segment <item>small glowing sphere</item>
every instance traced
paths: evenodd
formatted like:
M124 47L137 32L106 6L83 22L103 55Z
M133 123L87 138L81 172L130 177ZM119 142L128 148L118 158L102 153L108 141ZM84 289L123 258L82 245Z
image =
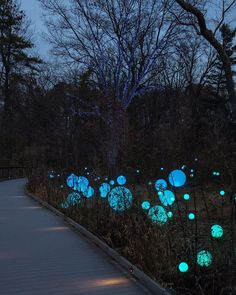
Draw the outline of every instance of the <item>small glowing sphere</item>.
M175 196L173 192L169 190L165 190L164 192L158 192L159 197L160 201L161 202L163 206L169 206L167 205L171 206L175 201Z
M144 201L144 203L143 201L141 205L142 209L147 210L151 209L150 208L150 206L151 206L149 201Z
M75 184L76 179L77 181L77 176L73 174L70 174L67 178L66 182L68 187L73 188Z
M75 181L74 188L80 192L82 192L82 193L86 191L89 185L89 182L87 178L83 176L78 176L80 177L77 177Z
M140 173L140 170L138 169L135 171L138 173Z
M224 232L222 227L219 225L215 225L211 226L211 234L213 238L221 238L223 236L223 232Z
M120 177L117 177L117 183L120 185L124 185L126 182L126 177L122 175L118 176Z
M87 171L87 175L90 175L89 171L88 173Z
M59 186L62 188L64 188L64 185Z
M198 161L198 158L195 158L195 161Z
M93 197L94 193L94 189L90 186L85 190L87 191L83 192L83 195L87 198L89 198Z
M100 180L100 177L98 175L97 179Z
M108 181L108 177L105 177L105 181Z
M89 168L86 167L83 169L87 170Z
M190 199L190 195L188 194L184 194L183 198L185 199L183 200L189 200Z
M171 218L173 217L173 214L170 210L167 214L168 217Z
M152 222L157 224L162 225L167 222L168 218L165 209L161 206L157 205L149 209L148 213L148 217L152 220Z
M121 186L118 187L116 187L111 190L108 196L108 201L110 206L114 211L121 212L125 211L125 210L130 208L132 204L132 194L128 188Z
M194 176L194 174L190 174L190 177L193 178Z
M192 173L195 171L192 169L189 171Z
M156 190L161 191L165 190L167 187L167 182L163 179L159 179L155 182L155 186Z
M206 250L203 250L197 253L197 264L203 267L209 267L212 263L213 258L211 253L210 252Z
M165 169L162 167L159 169L162 171Z
M221 190L220 193L221 196L224 196L225 195L225 191L223 190Z
M190 221L191 220L194 220L195 218L195 214L193 213L189 213L188 217Z
M181 262L179 265L179 271L185 273L183 272L187 272L189 267L188 268L188 264L185 262Z
M99 188L100 197L102 198L106 198L108 193L110 192L111 188L109 184L107 183L102 183Z
M180 168L183 170L186 168L186 165L184 165Z
M184 185L186 181L186 177L185 173L181 170L173 170L169 175L169 181L172 186L176 187L180 187Z
M112 180L108 183L111 183L109 184L113 186L115 184L114 180Z

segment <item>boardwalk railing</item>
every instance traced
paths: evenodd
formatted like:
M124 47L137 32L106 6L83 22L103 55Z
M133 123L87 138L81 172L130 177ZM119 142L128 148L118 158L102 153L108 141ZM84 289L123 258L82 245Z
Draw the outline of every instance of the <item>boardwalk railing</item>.
M0 166L0 180L13 179L19 178L23 178L27 176L27 174L28 168L23 166Z

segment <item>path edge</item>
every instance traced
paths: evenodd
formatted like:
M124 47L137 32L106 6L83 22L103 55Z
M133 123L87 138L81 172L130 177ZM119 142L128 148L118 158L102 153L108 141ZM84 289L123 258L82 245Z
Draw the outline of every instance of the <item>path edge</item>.
M44 201L43 201L38 197L31 193L25 188L25 194L34 200L39 203L44 207L48 209L61 218L75 229L84 236L91 242L101 249L104 253L110 257L120 265L124 270L132 275L136 279L153 294L158 295L173 295L165 289L146 274L113 249L100 239L84 227L65 215L57 209L51 205ZM131 271L132 268L132 273Z

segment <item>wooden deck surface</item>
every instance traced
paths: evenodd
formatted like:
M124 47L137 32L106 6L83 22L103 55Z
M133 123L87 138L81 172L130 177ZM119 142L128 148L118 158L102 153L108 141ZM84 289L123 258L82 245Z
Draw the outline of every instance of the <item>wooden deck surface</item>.
M67 226L62 220L52 213L39 205L24 194L25 179L0 182L0 295L87 295L91 294L98 295L129 295L150 294L139 283L125 274L122 270L97 248Z

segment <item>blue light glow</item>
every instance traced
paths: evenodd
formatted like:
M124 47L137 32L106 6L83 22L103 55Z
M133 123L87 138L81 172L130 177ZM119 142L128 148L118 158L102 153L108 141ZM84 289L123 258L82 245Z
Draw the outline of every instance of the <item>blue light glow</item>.
M221 196L224 196L225 195L225 191L223 190L221 190L220 193Z
M169 175L169 181L172 186L176 187L180 187L184 185L186 181L186 177L185 173L181 170L173 170Z
M183 200L189 200L190 199L190 195L188 194L184 194L183 198L185 199Z
M85 192L87 189L89 185L89 182L87 178L83 176L80 176L76 178L74 186L74 189L78 190L80 192Z
M115 183L114 179L113 181L112 179L109 183L111 183L109 184L113 186Z
M162 171L165 169L162 167L159 169Z
M212 263L213 258L211 253L210 252L206 250L203 250L197 253L197 264L203 267L209 267Z
M138 169L135 171L138 173L140 173L140 170Z
M70 174L67 178L66 182L68 187L73 188L74 188L75 184L76 181L78 177L74 174Z
M116 187L111 190L108 196L108 201L110 206L114 211L121 212L125 211L125 210L130 208L132 204L132 194L128 188L121 186L118 187Z
M187 272L189 267L188 268L188 264L185 262L181 262L179 265L179 271L185 273L183 272Z
M167 187L167 182L163 179L159 179L155 182L155 186L156 190L161 191L165 190Z
M117 183L120 185L124 185L126 182L126 177L122 175L118 176L120 177L117 177Z
M81 195L79 193L75 192L71 193L70 193L66 199L61 205L61 208L70 208L68 207L73 206L80 203L81 199Z
M224 232L222 227L221 226L216 224L216 225L211 226L211 234L213 238L220 238L222 237Z
M167 214L168 218L172 218L173 216L173 214L170 210Z
M152 221L152 222L157 224L162 225L167 222L168 218L165 209L161 206L157 205L149 209L148 216Z
M149 201L143 201L141 205L142 209L147 210L149 210L151 206Z
M164 192L160 192L160 194L158 193L160 201L161 202L163 206L169 206L167 205L171 206L175 201L175 196L173 192L169 190L165 190Z
M83 194L86 198L90 198L93 197L94 193L94 189L90 186L86 189L87 190L83 192Z
M99 188L100 197L102 198L106 198L108 193L110 192L111 188L109 184L107 183L102 183Z
M193 213L189 213L188 217L190 221L191 220L194 220L195 218L195 214Z

